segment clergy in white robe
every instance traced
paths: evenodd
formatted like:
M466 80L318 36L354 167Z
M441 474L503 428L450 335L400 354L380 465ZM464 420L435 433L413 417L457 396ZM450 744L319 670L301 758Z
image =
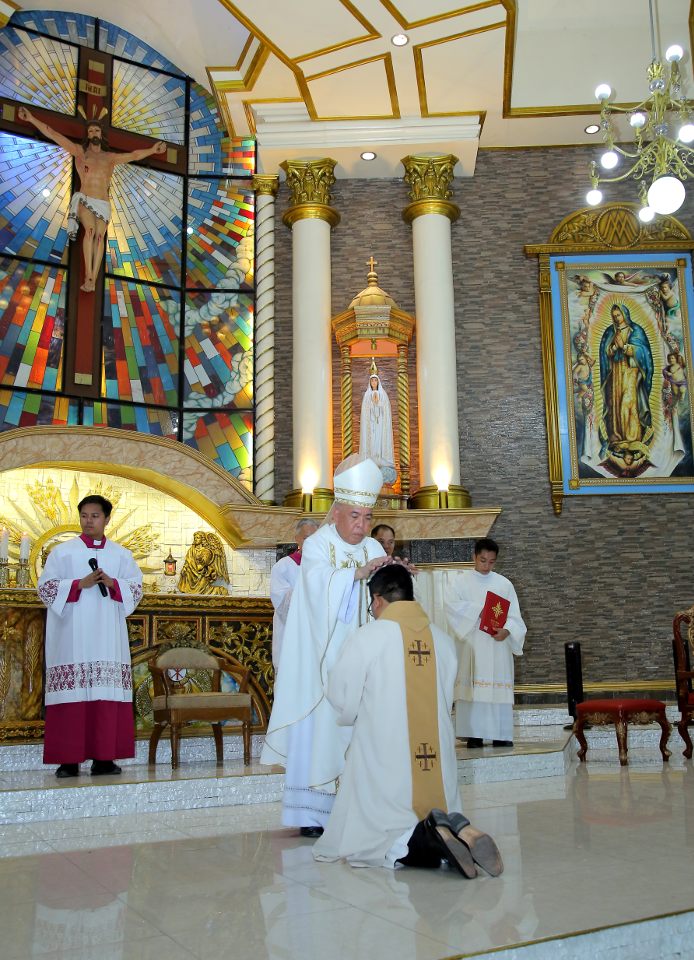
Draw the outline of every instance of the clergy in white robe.
M411 577L403 567L391 566L378 571L370 582L373 614L379 618L356 631L347 639L329 677L328 696L341 725L355 725L334 807L324 834L314 846L314 857L319 860L344 859L355 866L394 867L399 859L407 858L414 829L435 808L449 812L460 810L454 733L451 715L457 661L454 641L432 623L413 597ZM407 597L388 602L387 596ZM435 855L433 865L438 866L441 856Z
M50 553L38 583L38 595L47 608L45 661L46 665L44 763L60 763L61 776L75 776L82 761L92 759L98 765L91 772L120 772L112 763L115 758L134 757L134 723L132 705L132 676L126 617L134 610L142 596L142 575L129 550L106 539L104 529L110 517L111 505L103 496L86 497L79 505L82 535L55 547Z
M272 642L272 656L273 666L277 672L278 667L282 640L292 594L298 579L301 560L303 543L307 537L316 532L318 524L310 518L302 518L296 525L295 536L298 549L277 561L272 568L270 578L270 597L274 608Z
M473 741L493 740L497 745L513 743L514 657L522 654L527 627L522 618L516 593L511 581L493 570L498 554L498 546L494 540L484 538L476 542L474 550L474 569L466 571L454 581L445 605L448 624L458 643L459 664L455 692L456 735ZM479 629L481 614L489 591L508 600L510 604L505 625L492 636ZM469 746L482 746L481 742L472 742Z
M315 836L326 823L334 798L336 780L342 771L351 729L338 725L336 713L324 695L328 674L351 627L365 623L368 617L366 579L387 559L381 546L366 534L372 525L372 509L382 485L382 475L373 461L354 455L338 467L334 478L335 502L325 524L304 543L298 582L293 592L281 647L272 709L260 763L286 767L282 822L287 826L299 826L306 836Z

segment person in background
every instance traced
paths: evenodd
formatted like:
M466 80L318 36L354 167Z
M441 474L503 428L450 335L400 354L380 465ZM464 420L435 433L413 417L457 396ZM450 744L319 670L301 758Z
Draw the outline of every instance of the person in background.
M466 570L455 582L445 605L448 623L459 645L459 663L455 696L456 732L459 737L466 738L468 748L481 748L485 739L492 740L492 746L513 746L514 656L522 655L526 626L521 615L516 593L511 581L494 571L499 551L498 543L489 538L481 538L474 545L474 570ZM479 629L481 615L489 591L510 602L505 625L491 635Z
M295 530L295 540L298 548L293 552L277 561L272 568L270 579L270 596L274 608L272 642L272 655L273 665L277 671L280 656L281 646L284 629L294 588L298 579L302 554L302 546L307 537L316 532L318 528L316 521L309 517L304 517L297 522Z

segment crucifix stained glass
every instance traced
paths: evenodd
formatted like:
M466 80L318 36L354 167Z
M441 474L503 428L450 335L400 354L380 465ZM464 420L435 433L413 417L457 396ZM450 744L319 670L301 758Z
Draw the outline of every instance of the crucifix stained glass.
M116 426L171 437L196 448L252 487L254 270L253 265L254 199L250 179L255 170L255 142L227 137L211 95L155 50L118 27L82 15L25 11L16 13L0 38L0 429L48 423ZM19 117L23 105L72 142L84 131L78 107L89 117L104 111L110 149L127 153L163 140L163 152L114 167L110 185L111 212L101 274L92 291L80 291L84 278L80 255L67 241L66 215L75 180L71 156Z

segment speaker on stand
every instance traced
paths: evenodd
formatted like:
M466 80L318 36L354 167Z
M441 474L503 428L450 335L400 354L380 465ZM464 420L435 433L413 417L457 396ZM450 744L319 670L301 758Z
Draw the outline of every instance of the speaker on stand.
M566 642L565 647L565 656L567 691L568 712L575 722L577 713L576 706L584 700L581 654L581 647L579 642ZM573 724L564 726L565 731L573 729Z

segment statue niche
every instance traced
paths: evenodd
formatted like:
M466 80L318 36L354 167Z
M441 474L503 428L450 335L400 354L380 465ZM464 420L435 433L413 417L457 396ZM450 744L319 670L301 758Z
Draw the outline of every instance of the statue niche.
M333 318L332 326L339 350L341 375L333 377L333 384L340 384L339 406L341 415L337 417L338 397L334 396L334 445L336 463L355 452L365 453L377 462L383 472L385 484L379 503L394 508L406 506L413 481L411 465L417 463L416 450L411 449L411 438L417 443L416 427L411 430L411 396L415 387L409 378L410 346L414 329L414 318L400 310L394 300L378 286L378 277L374 269L376 262L371 256L368 262L367 287L352 301L347 311Z

